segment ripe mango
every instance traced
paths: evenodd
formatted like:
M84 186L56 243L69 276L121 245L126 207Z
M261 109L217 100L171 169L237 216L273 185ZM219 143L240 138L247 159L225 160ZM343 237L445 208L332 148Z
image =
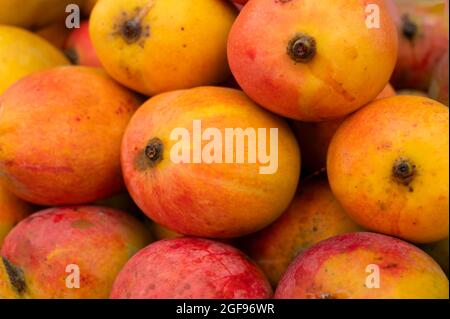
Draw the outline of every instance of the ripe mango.
M375 101L369 104L348 118L340 125L331 142L328 150L327 169L330 185L337 199L352 218L359 224L368 229L419 243L429 243L448 238L449 230L449 111L445 105L427 98L415 96L396 96Z
M216 87L200 87L194 89L174 91L152 97L135 113L127 128L123 139L121 160L124 177L128 190L139 207L154 221L176 232L186 235L215 238L228 238L242 236L261 229L279 217L288 206L295 193L300 173L300 153L295 137L285 121L254 104L242 91ZM250 143L240 144L236 133L239 129L243 132L253 131L253 147L246 147ZM260 157L254 161L249 160L249 153L257 154L271 154L273 161L266 162ZM233 144L224 142L228 130L232 130L232 135L229 139ZM190 140L181 140L178 134L181 130ZM207 136L208 132L215 132L210 138L202 139L200 135ZM178 159L181 152L189 158ZM196 122L200 130L193 127ZM199 136L201 141L194 142ZM210 146L219 144L218 148Z
M117 81L130 88L146 95L153 95L171 90L191 88L197 86L218 84L226 80L229 74L226 53L227 36L236 15L236 11L231 4L224 1L208 0L102 0L95 6L90 19L90 35L99 58L106 71Z
M19 197L33 203L41 205L63 205L88 203L109 197L121 191L124 187L120 166L120 146L125 127L139 104L135 96L110 78L100 69L76 66L68 66L55 68L33 74L19 81L5 92L0 98L1 109L0 116L0 175L9 190Z
M23 298L105 298L109 296L112 285L116 276L127 261L139 250L147 245L151 238L146 228L133 217L124 212L100 206L72 206L68 207L46 209L30 216L17 225L8 235L1 250L2 261L8 273L8 279L17 294Z
M66 57L52 45L42 38L26 30L14 27L0 25L0 95L10 86L18 80L34 72L57 66L70 64Z
M371 101L382 91L390 77L395 65L397 54L397 35L395 26L383 0L365 1L331 0L295 0L285 1L263 0L252 0L245 5L233 25L228 41L228 57L231 70L237 81L247 95L260 105L279 115L302 121L321 121L333 119L349 114ZM379 24L371 25L370 6L378 8Z
M231 299L235 298L250 299L270 298L272 294L271 287L261 270L240 251L228 245L208 240L196 238L177 238L159 241L148 246L136 254L124 267L117 277L112 290L111 299L158 299L162 298L175 299L193 298L198 299Z
M444 299L449 298L449 281L439 266L433 259L420 249L408 243L392 237L373 233L350 233L328 239L315 245L296 258L283 276L275 294L275 298L300 299Z

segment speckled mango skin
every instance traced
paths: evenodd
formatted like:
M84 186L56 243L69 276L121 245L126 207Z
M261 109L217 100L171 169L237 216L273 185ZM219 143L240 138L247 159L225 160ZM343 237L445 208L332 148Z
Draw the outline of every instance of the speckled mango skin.
M54 67L69 64L69 62L64 55L44 39L26 30L12 26L0 25L0 95L10 86L22 78L35 72Z
M352 112L374 99L382 90L388 81L394 68L397 55L397 35L395 26L383 1L307 0L276 1L272 0L254 0L246 4L233 25L228 41L228 58L231 70L242 89L257 103L278 114L301 121L323 121L343 116ZM288 53L288 43L299 33L307 34L316 40L316 55L308 62L295 62ZM369 3L380 7L380 28L366 28L366 7Z
M99 69L72 66L55 68L34 74L16 83L0 97L0 176L9 190L19 197L33 203L50 206L87 203L111 196L123 189L123 182L120 166L120 146L125 127L139 104L134 95L116 83Z
M173 299L232 299L236 298L243 299L252 299L269 298L273 295L270 285L260 269L242 253L233 247L213 241L195 238L178 238L159 241L144 248L129 261L122 270L115 281L111 295L112 299L158 299L162 298Z
M449 112L447 107L428 98L408 96L397 96L376 101L368 105L347 119L338 129L331 142L328 153L327 171L331 187L336 197L347 212L356 222L368 229L420 243L433 242L448 237L449 225L449 123ZM398 182L393 176L394 163L400 158L408 159L415 167L415 173L410 182L406 184Z
M227 1L195 0L102 0L95 6L90 19L90 34L96 51L103 66L111 76L124 85L148 96L177 89L185 89L198 86L218 84L225 81L229 75L226 53L226 43L228 34L237 13L236 9ZM137 18L141 17L141 32L139 37L130 39L123 36L123 26L126 22Z
M350 219L334 197L328 184L326 178L320 177L304 183L287 210L279 219L268 227L244 239L244 251L258 264L268 277L272 285L276 286L280 278L291 262L296 256L309 247L323 240L344 233L363 230Z
M34 214L24 220L10 232L5 241L1 251L2 258L6 258L14 267L18 267L23 273L24 284L22 289L16 291L21 298L108 298L114 279L128 259L150 242L150 236L145 227L131 216L123 212L100 206L72 206L63 208L52 208ZM66 285L66 279L70 272L66 272L66 267L70 264L78 265L80 270L80 289L69 289Z
M201 87L188 90L182 90L161 94L150 99L136 112L127 128L123 139L121 159L123 173L127 188L137 205L154 221L176 232L186 235L213 238L228 238L242 236L263 228L279 217L288 206L295 193L299 177L300 167L300 152L294 136L287 124L281 119L256 105L241 91L232 89L213 87ZM218 128L224 136L224 128L267 128L267 140L269 136L268 128L278 128L278 170L273 174L259 174L260 163L219 163L174 163L170 157L171 149L179 141L170 139L171 131L176 128L186 128L193 137L193 120L201 120L202 128ZM155 138L161 139L163 145L162 160L152 167L148 163L144 151L150 140ZM191 137L190 151L194 145ZM248 159L246 147L244 157ZM206 145L208 141L203 141L202 146Z
M8 233L19 221L23 219L30 214L33 210L30 204L27 203L18 198L6 189L5 186L0 183L0 249L5 237Z
M423 299L448 299L449 295L448 279L439 266L430 256L414 246L395 238L373 233L351 233L342 235L323 241L307 250L291 264L281 280L275 294L275 298L282 299ZM375 265L379 267L380 288L368 288L366 282L373 271L366 271L368 265Z

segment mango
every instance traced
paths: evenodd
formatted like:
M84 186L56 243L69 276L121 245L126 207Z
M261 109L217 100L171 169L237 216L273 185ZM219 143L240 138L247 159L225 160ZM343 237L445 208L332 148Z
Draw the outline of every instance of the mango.
M32 73L57 66L69 64L69 62L64 55L49 43L40 37L26 30L9 26L0 25L0 95L15 82Z
M227 1L207 0L102 0L95 6L90 19L90 33L95 49L104 68L117 81L134 90L149 96L168 91L206 85L214 85L225 81L229 75L226 53L227 36L237 12Z
M350 233L331 238L315 245L302 254L291 264L281 280L275 294L275 298L286 299L413 299L449 299L449 288L448 279L435 261L423 251L412 245L395 238L375 233Z
M14 288L11 284L6 270L4 265L1 261L0 264L0 300L3 299L18 299L19 297Z
M324 0L295 0L285 1L263 0L252 0L245 5L234 23L228 39L228 58L231 70L237 81L247 95L259 104L273 112L289 118L308 122L334 119L351 113L374 99L383 89L389 80L395 65L397 54L397 36L396 29L383 0L370 1Z
M6 238L1 251L3 265L7 270L10 284L21 298L68 298L72 299L83 298L108 298L115 278L126 262L139 250L147 245L150 241L150 236L145 227L131 216L123 212L100 206L72 206L68 207L47 209L32 215L17 225Z
M187 298L202 299L252 299L269 298L273 295L270 285L260 269L253 263L240 251L230 246L209 240L194 238L176 238L156 242L148 246L132 257L119 274L114 284L111 295L111 299L183 299Z
M0 177L10 191L20 198L39 205L64 205L88 203L109 197L120 192L124 188L120 165L120 146L125 127L139 104L134 95L116 83L99 69L74 66L56 68L34 74L22 79L5 92L0 98Z
M338 129L331 142L328 151L327 170L330 184L334 194L343 207L356 222L368 229L419 243L428 243L438 241L448 237L449 229L449 111L447 107L431 99L414 96L396 96L375 101L369 104L344 121Z
M242 91L216 87L200 87L193 89L175 91L158 95L145 102L134 115L127 128L123 139L121 161L126 186L135 202L148 217L159 224L181 234L212 238L228 238L242 236L261 229L279 217L288 206L296 191L300 169L300 152L294 136L286 122L254 104Z

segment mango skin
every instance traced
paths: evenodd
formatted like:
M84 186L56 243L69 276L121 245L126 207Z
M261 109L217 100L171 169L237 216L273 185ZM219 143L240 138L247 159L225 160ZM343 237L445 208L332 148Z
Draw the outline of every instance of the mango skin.
M280 299L424 299L448 299L449 295L448 279L434 260L423 251L412 245L395 238L375 233L350 233L331 238L313 246L302 254L291 264L281 280L274 297ZM366 271L368 265L378 265L380 284L379 288L367 288L368 276L372 275L374 270Z
M133 94L113 81L101 69L71 66L57 68L34 74L16 83L0 97L0 176L9 190L19 197L35 204L51 206L88 203L114 195L124 188L120 165L120 146L123 133L128 122L139 104Z
M2 258L22 272L19 281L22 285L14 285L18 294L22 298L108 298L114 279L128 259L150 242L150 236L145 227L135 219L126 213L116 210L99 206L72 206L61 208L52 208L36 213L19 223L7 237L1 251ZM66 279L71 273L66 271L66 267L71 264L78 265L80 272L80 289L71 289L66 286ZM18 286L23 288L17 290Z
M346 120L338 129L331 142L328 153L327 170L331 187L336 197L347 212L356 222L368 229L419 243L427 243L437 241L448 237L449 217L449 154L449 112L447 107L428 98L413 96L397 96L372 102ZM403 157L415 165L415 172L410 182L405 184L397 181L393 173L395 162Z
M67 5L72 4L81 5L86 0L25 0L27 1L19 0L2 0L0 3L0 24L12 25L26 28L37 27L42 27L58 20L63 19L69 14L65 12Z
M233 6L225 1L209 0L152 0L102 0L95 6L90 19L90 34L96 51L103 66L112 77L129 88L149 96L168 91L206 85L214 85L225 81L229 75L226 53L227 36L236 15L236 11ZM140 26L142 30L138 39L132 40L123 36L123 27L126 22L136 18L142 16Z
M26 30L10 26L0 25L0 95L15 82L32 73L57 66L70 64L64 55L44 39Z
M257 0L249 2L244 6L230 32L228 43L228 58L231 70L240 86L254 101L273 112L289 118L308 122L329 120L349 114L374 99L382 90L388 81L394 68L397 55L397 35L395 26L383 1L309 0L276 1L271 0ZM316 55L308 62L295 62L288 53L289 43L299 33L307 34L316 40ZM380 6L380 28L366 28L366 7L368 3Z
M20 221L29 215L33 211L33 207L29 204L22 200L18 198L6 189L6 187L0 183L0 249L5 237L12 228Z
M343 233L359 231L363 230L350 219L334 197L326 179L321 177L305 182L284 214L272 224L261 231L251 235L244 239L244 251L261 267L275 288L280 278L293 259L304 250L321 241Z
M18 299L20 298L14 288L11 284L6 270L4 264L0 260L0 300L3 299Z
M142 105L132 118L123 138L121 158L123 174L127 188L135 202L150 219L176 232L186 235L213 238L228 238L242 236L261 229L279 217L288 206L295 193L299 177L300 167L300 152L294 136L287 124L280 118L264 110L252 102L242 91L216 87L201 87L193 89L176 91L157 95ZM221 131L223 140L225 128L265 128L268 136L268 128L278 128L278 170L273 174L259 174L261 163L247 163L247 152L244 157L246 163L174 163L170 158L171 149L179 140L170 140L171 131L176 128L186 128L193 137L193 120L201 120L202 129L217 128ZM151 168L144 151L150 140L155 138L161 139L163 145L162 160ZM202 141L203 148L209 142ZM191 150L194 145L191 138Z
M273 295L270 285L259 268L240 251L230 246L209 240L194 238L177 238L159 241L148 246L135 255L124 267L118 276L114 284L111 295L111 299L158 299L162 298L173 299L232 299L236 298L243 299L252 299L269 298Z

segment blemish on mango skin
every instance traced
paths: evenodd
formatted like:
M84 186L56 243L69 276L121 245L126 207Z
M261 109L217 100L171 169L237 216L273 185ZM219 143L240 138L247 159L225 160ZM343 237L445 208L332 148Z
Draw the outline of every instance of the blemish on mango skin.
M10 161L5 161L5 166L10 167L16 166L22 169L31 171L39 173L39 172L56 173L73 173L74 171L71 167L61 166L52 166L38 165L34 165L22 163L16 163L15 161L9 160Z
M2 261L4 265L9 278L10 282L13 287L17 292L19 295L23 295L26 291L27 286L25 281L24 274L22 269L12 264L7 258L2 256Z
M409 41L413 42L417 34L418 30L418 28L417 24L412 21L408 14L404 14L401 18L402 22L402 33Z
M94 225L93 223L87 220L80 219L80 220L73 221L71 224L72 227L80 229L85 229L93 227Z
M130 15L128 12L122 11L120 16L116 20L117 22L113 24L113 30L112 35L117 37L121 37L127 45L138 44L142 48L144 48L146 39L150 37L151 34L150 29L150 25L143 23L143 20L155 3L151 2L144 7L136 7Z

